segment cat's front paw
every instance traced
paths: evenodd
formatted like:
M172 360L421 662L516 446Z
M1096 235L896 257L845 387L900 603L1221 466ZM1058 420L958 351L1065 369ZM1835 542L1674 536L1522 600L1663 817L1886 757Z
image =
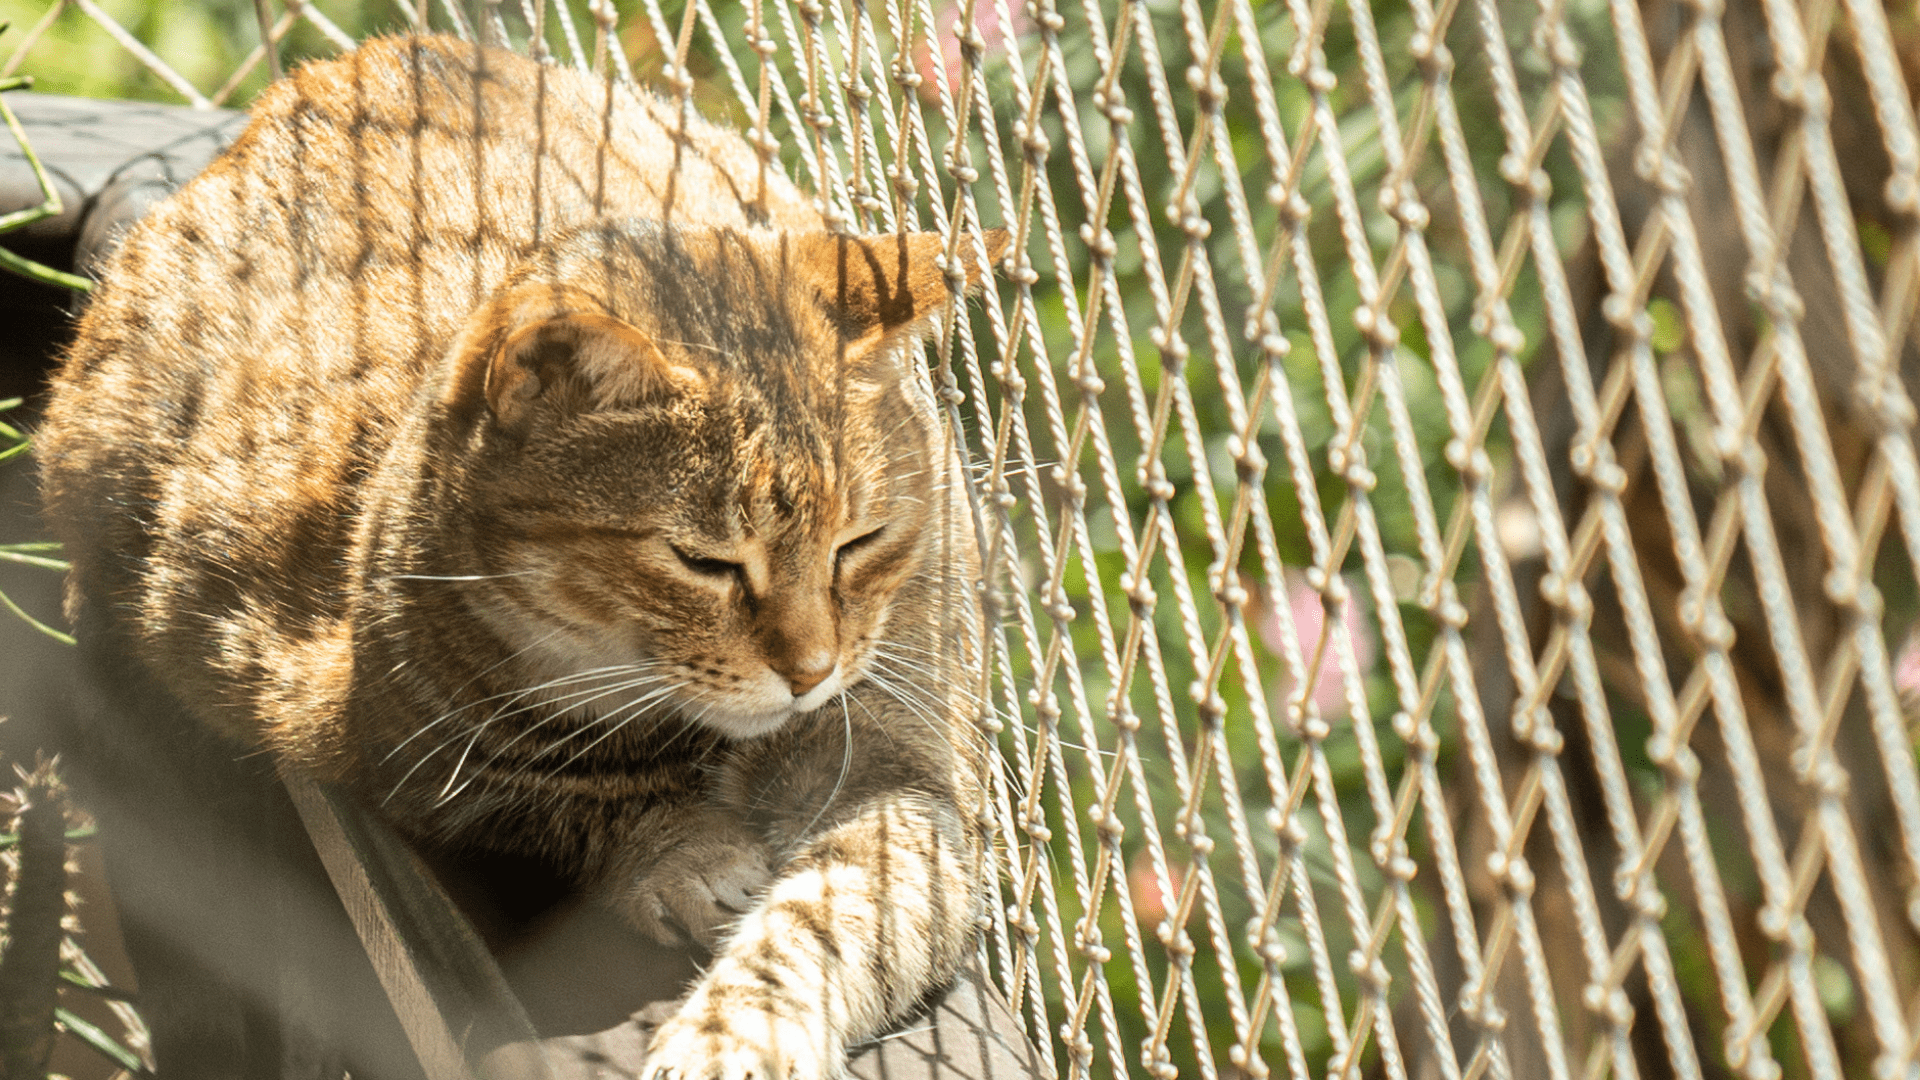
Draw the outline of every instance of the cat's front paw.
M664 945L685 945L688 939L711 951L716 951L719 941L771 882L770 852L759 839L743 831L721 829L686 841L657 860L649 870L629 885L623 905L630 919L646 934Z
M763 1009L744 1005L728 1009L698 1006L698 999L659 1027L651 1042L644 1075L651 1080L830 1080L841 1075L838 1053L827 1045L828 1040L803 1018L777 1015Z

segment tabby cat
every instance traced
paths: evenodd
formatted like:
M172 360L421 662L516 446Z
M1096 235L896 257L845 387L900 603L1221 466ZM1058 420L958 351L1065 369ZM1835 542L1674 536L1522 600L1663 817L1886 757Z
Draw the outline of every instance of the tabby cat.
M957 457L921 364L919 344L1007 244L1004 231L965 235L957 265L939 233L838 237L809 200L736 135L624 86L444 37L378 39L271 86L233 147L125 237L80 323L39 437L47 515L71 560L68 612L91 647L125 651L212 729L349 789L421 846L538 856L657 939L706 943L715 959L653 1041L649 1067L669 1077L821 1077L957 969L978 919L984 872L981 745L970 690L980 665L974 530Z

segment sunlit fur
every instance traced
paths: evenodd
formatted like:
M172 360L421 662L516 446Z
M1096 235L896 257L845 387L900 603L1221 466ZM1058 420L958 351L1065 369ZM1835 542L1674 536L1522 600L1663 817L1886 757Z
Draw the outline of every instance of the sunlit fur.
M654 1067L684 1077L833 1075L849 1042L869 1036L953 971L974 927L982 884L977 566L963 474L921 364L919 341L953 305L941 233L837 239L808 200L733 135L622 87L440 38L396 38L302 70L266 92L237 145L127 236L82 321L40 437L48 515L72 559L69 612L92 645L131 652L216 729L348 786L421 844L529 855L563 869L652 934L713 944L717 959L655 1043ZM1000 231L964 238L961 277L975 283L1006 242Z

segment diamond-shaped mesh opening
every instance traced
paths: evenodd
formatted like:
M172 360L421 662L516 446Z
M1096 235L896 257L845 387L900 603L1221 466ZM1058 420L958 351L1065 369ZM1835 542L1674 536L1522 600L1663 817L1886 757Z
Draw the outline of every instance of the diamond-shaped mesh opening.
M736 123L852 230L1013 228L1015 253L928 357L971 459L993 619L980 713L1004 752L991 804L1001 896L984 944L992 974L1059 1076L1913 1076L1920 984L1920 794L1911 733L1920 489L1904 375L1913 359L1920 151L1912 110L1920 21L1867 0L1643 1L1331 0L818 0L568 5L523 1L363 10L307 2L234 9L227 38L299 56L381 29L426 24L642 82ZM57 77L106 36L155 73L142 87L206 105L239 100L266 75L265 49L195 81L90 0L60 0L23 31L6 69Z

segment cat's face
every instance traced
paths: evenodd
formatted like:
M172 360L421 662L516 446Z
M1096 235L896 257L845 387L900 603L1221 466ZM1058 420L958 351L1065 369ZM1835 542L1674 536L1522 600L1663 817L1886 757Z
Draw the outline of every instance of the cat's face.
M823 705L881 665L921 663L883 634L903 586L953 550L943 485L954 482L933 404L913 369L916 335L948 302L944 277L900 246L890 267L859 247L851 270L841 244L662 235L648 230L637 236L596 236L498 297L469 333L472 375L456 392L486 402L477 422L482 450L466 494L472 545L489 587L475 591L474 612L514 648L529 683L553 682L549 698L613 720L668 710L732 737L754 737Z
M566 685L579 692L634 681L630 690L577 701L602 714L640 702L676 706L683 715L738 738L766 733L797 713L820 707L865 674L899 588L931 556L926 509L934 504L929 418L896 386L846 401L840 427L806 423L799 432L780 431L764 405L731 386L664 410L601 414L551 436L493 475L477 505L488 574L499 574L486 617L517 646L528 649L529 670L546 679L602 669L631 669L633 677Z

